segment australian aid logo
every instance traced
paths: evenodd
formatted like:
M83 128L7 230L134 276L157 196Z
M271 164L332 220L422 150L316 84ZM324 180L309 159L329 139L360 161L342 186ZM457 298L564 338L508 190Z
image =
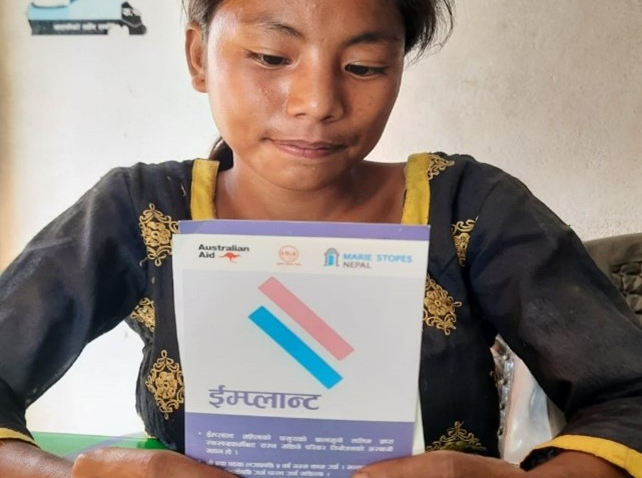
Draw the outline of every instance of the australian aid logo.
M216 245L200 244L198 248L198 257L202 259L216 259L214 258L224 259L231 263L237 263L244 253L250 253L250 248L246 246L232 245Z
M323 385L326 389L330 389L339 383L343 378L333 365L320 356L314 349L323 348L339 363L354 351L353 347L342 337L321 317L299 297L275 277L271 277L258 287L263 296L268 299L302 328L306 333L303 337L296 333L280 318L273 311L270 306L261 305L249 315L249 319L268 337L278 345L314 379Z

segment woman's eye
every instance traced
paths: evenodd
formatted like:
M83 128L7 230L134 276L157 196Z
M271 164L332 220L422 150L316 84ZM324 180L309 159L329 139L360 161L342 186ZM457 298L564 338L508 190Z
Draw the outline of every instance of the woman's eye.
M290 63L288 59L279 56L266 54L254 53L250 53L250 57L259 63L264 66L271 67L287 66Z
M379 75L385 73L386 69L385 67L376 67L357 64L350 64L345 67L346 71L354 75L363 77Z

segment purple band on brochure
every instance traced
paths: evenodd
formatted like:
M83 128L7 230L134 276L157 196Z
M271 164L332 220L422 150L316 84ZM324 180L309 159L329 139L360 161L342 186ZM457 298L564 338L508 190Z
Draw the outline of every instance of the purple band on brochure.
M234 220L207 220L205 221L179 221L179 230L181 234L224 234L258 236L287 236L310 237L388 239L422 241L427 241L429 237L430 226L389 224L355 223L309 222L285 221L256 221Z
M246 478L257 476L290 477L348 478L364 465L383 460L411 455L414 423L288 418L186 413L186 449L191 451L189 456L207 463L219 466Z

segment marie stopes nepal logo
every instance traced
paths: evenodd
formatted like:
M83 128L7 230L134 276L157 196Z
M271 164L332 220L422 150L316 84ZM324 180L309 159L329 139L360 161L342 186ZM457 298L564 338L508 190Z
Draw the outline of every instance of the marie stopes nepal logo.
M147 29L142 20L140 12L127 2L119 0L34 0L28 7L27 16L31 29L32 35L98 35L117 34L142 35L146 33Z
M324 265L327 267L339 267L339 252L334 248L329 248L325 253L325 261Z
M358 253L351 252L340 254L336 248L329 248L324 255L324 267L336 267L360 269L371 269L374 261L373 254L356 252Z
M341 254L336 248L328 248L324 254L324 267L337 267L357 269L373 269L378 264L386 263L391 264L409 264L413 262L413 255L404 253L381 253L359 252L345 252Z

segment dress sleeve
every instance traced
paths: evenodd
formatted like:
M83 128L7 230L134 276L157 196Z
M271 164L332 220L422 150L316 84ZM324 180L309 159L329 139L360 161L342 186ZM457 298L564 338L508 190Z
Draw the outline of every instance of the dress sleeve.
M636 478L642 478L642 331L634 314L610 282L597 268L573 231L539 201L517 180L507 175L501 175L495 181L484 200L468 249L469 280L476 307L480 313L501 335L526 364L547 394L565 414L568 423L558 437L532 451L522 465L529 469L563 450L583 451L598 456L626 470Z
M73 363L87 343L117 325L133 308L145 285L145 270L139 263L146 257L131 199L127 169L111 171L75 204L42 230L0 276L0 438L10 438L33 442L25 421L25 409L60 378Z

